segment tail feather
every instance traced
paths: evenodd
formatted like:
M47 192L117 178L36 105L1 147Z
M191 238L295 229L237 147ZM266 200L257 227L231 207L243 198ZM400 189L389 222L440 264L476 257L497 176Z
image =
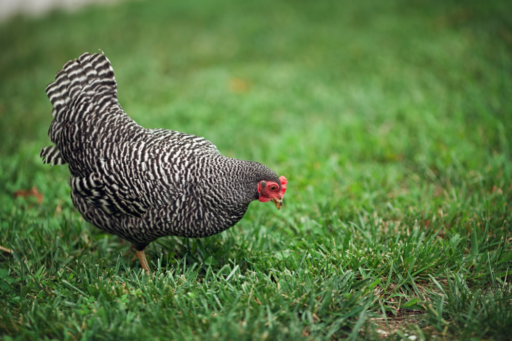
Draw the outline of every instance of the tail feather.
M40 157L43 159L43 163L47 164L56 165L62 165L67 163L63 158L57 146L49 146L41 149Z
M48 97L54 108L52 114L57 121L61 121L66 120L66 114L72 101L79 97L81 93L88 93L92 90L96 93L98 89L97 86L101 85L103 91L108 91L114 94L114 96L117 100L117 87L114 75L113 69L107 57L102 54L94 54L84 53L77 59L67 62L57 74L54 81L47 86L46 91Z
M83 122L96 122L104 115L125 115L117 101L117 86L113 69L108 59L103 53L94 54L84 53L77 59L67 62L57 74L54 81L46 87L46 93L53 106L52 113L54 119L48 132L50 139L56 146L46 147L41 150L41 157L45 163L55 165L71 162L72 156L66 154L69 149L64 147L83 140L84 134L90 134L88 125ZM118 110L110 110L116 106ZM81 147L77 145L71 149ZM92 119L89 115L95 115Z

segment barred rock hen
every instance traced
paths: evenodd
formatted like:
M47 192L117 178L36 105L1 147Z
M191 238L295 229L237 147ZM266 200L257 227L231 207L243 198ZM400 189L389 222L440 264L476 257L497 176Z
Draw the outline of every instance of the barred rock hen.
M279 210L286 190L287 180L260 163L229 158L221 155L215 146L204 138L171 130L143 128L130 118L122 109L117 100L117 87L110 61L104 55L84 53L78 59L68 62L56 76L55 81L47 86L46 92L53 106L52 114L54 118L49 129L49 137L56 146L42 148L41 155L44 162L54 165L68 164L71 175L70 181L72 202L86 221L107 232L118 236L132 243L143 268L149 272L144 250L149 243L163 236L205 237L222 232L237 223L244 215L251 201L258 199L262 202L273 201Z

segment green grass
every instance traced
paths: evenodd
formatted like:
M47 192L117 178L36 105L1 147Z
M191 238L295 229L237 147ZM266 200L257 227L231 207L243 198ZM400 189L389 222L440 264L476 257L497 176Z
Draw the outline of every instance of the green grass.
M0 339L138 339L217 340L268 339L291 340L390 339L469 339L508 340L512 331L512 105L512 8L508 1L377 1L337 2L283 1L135 2L100 8L92 7L76 14L54 13L43 19L16 18L0 25L0 246L14 251L0 254ZM155 276L145 276L128 245L84 222L70 202L67 167L45 167L38 158L40 148L50 144L46 134L52 118L44 89L64 63L86 51L95 52L101 47L113 64L119 86L119 101L127 113L143 126L173 129L207 137L227 156L260 161L290 180L284 206L279 212L270 204L252 203L242 222L220 235L198 240L170 237L153 242L147 250ZM45 196L41 205L32 197L12 199L15 191L35 187Z

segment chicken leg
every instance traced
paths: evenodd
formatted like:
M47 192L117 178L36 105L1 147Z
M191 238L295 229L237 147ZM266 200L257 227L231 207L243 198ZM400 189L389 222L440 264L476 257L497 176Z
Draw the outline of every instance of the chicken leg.
M136 254L139 259L140 263L141 263L141 267L145 270L148 275L151 273L149 267L144 251L144 250L139 251L139 250L136 249Z

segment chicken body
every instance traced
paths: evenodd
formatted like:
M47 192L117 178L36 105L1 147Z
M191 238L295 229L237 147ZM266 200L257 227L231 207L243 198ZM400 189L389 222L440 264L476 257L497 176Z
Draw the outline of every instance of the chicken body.
M76 60L68 62L56 76L56 81L48 85L46 92L53 106L53 118L48 135L55 146L43 148L40 154L46 164L68 164L71 175L70 181L72 202L86 221L109 233L117 235L132 243L141 252L152 241L163 236L205 237L224 231L238 222L244 215L251 201L258 199L260 195L260 183L277 183L282 197L286 188L286 179L278 177L275 172L260 163L229 158L221 155L215 146L204 138L169 130L143 128L125 114L117 100L117 87L112 67L105 55L85 53Z

